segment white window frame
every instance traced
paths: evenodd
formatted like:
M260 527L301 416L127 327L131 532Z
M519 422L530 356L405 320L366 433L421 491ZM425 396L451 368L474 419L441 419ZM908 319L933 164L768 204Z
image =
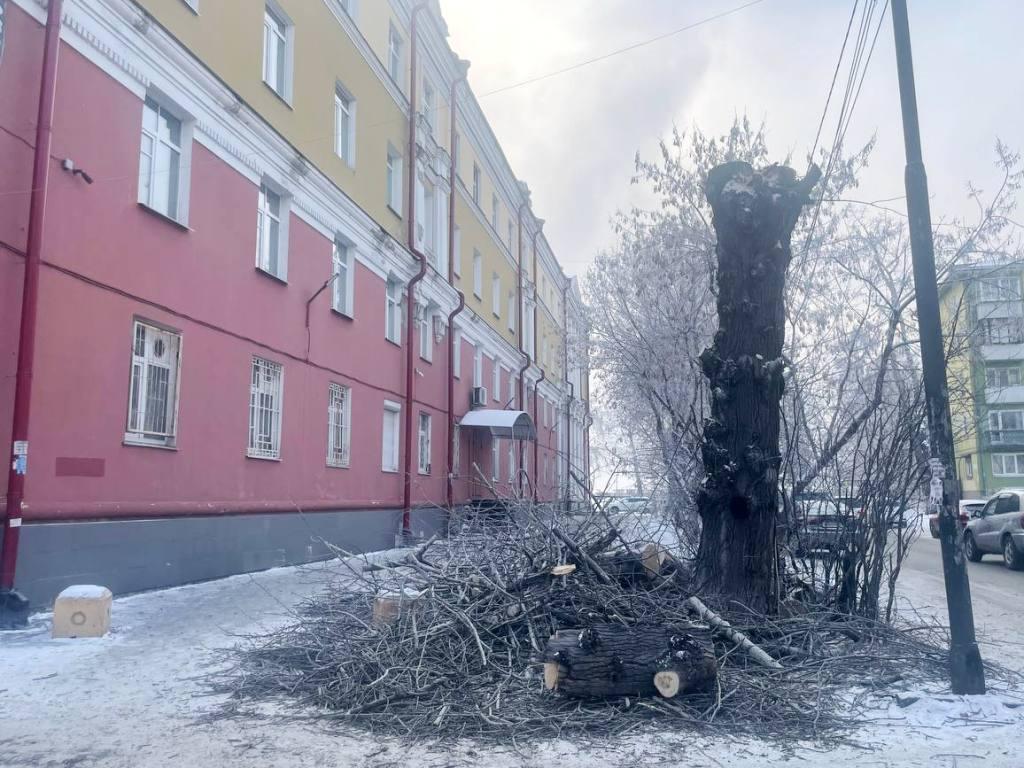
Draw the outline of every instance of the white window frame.
M991 458L992 474L997 477L1018 476L1024 476L1024 453L992 453ZM1007 471L1008 462L1012 464L1011 471Z
M516 299L515 292L509 292L507 302L507 310L508 314L507 323L507 330L514 333L516 328L516 319L515 315L516 305Z
M348 468L350 464L351 412L351 388L331 381L329 385L328 414L328 441L326 462L328 466L338 468Z
M491 480L495 482L499 481L500 475L500 445L499 438L492 437L491 444Z
M965 479L972 480L974 477L974 470L973 455L966 455L963 463L965 475Z
M132 362L130 370L128 406L124 442L128 444L153 447L172 448L176 446L180 385L182 334L143 320L136 319L132 326ZM167 376L163 410L164 429L146 428L160 426L146 423L151 405L149 401L151 379L155 369L165 370Z
M355 168L356 160L357 101L349 90L340 83L336 83L334 107L335 113L335 154L351 168Z
M472 189L472 197L475 204L480 207L481 203L482 189L482 176L480 167L478 163L474 162L473 166Z
M458 424L453 424L453 440L452 473L453 477L458 477L461 469L461 426Z
M402 202L404 187L404 176L403 172L404 160L402 153L388 142L386 161L386 181L385 188L387 205L397 216L402 217Z
M273 0L268 0L265 5L263 32L263 57L262 61L263 81L270 89L287 103L291 105L293 92L292 82L293 78L294 39L295 30L294 25L278 3ZM279 63L273 55L279 47L284 49Z
M432 419L431 414L421 411L418 418L418 472L422 475L430 475L432 470L431 463L431 429Z
M385 289L385 339L400 346L402 338L402 328L403 298L402 294L403 288L402 283L396 276L390 275L387 279Z
M287 278L290 207L290 197L280 187L266 178L259 188L257 204L257 244L255 265L258 270L287 283ZM271 261L270 247L274 240L273 225L277 222L277 235L276 272ZM274 197L277 201L278 209L276 214L271 210Z
M395 473L399 472L401 410L401 404L385 399L383 407L382 428L382 462L381 466L382 472ZM391 426L392 444L392 450L388 452L388 444L385 438L389 427L389 421L392 417L394 422Z
M501 314L501 281L499 273L492 273L492 300L491 304L492 312L496 318L500 318Z
M405 41L400 31L396 28L394 24L390 22L388 37L388 57L387 62L388 74L399 87L404 90L404 63Z
M507 474L508 482L513 482L516 473L515 460L515 440L511 439L507 439L508 447L508 472Z
M482 349L478 346L474 346L473 388L478 388L482 386L483 376L483 354Z
M433 358L432 316L425 311L418 325L419 329L419 355L421 359L427 362L432 362Z
M281 438L283 407L283 365L254 355L251 362L250 377L249 429L247 452L249 458L269 460L281 460ZM267 434L265 441L259 433ZM264 397L269 398L269 402L262 402Z
M993 444L998 444L1017 441L1012 439L1008 440L1004 438L1004 432L1016 432L1021 433L1024 429L1024 410L1016 409L991 410L988 415L989 421L990 439ZM1012 422L1007 425L1003 422Z
M491 222L492 228L497 236L498 231L499 209L499 200L496 193L492 193L491 218Z
M501 367L496 357L492 361L492 399L497 402L500 402L501 398L501 388L500 384L501 378Z
M1017 301L1021 299L1020 279L1016 277L990 277L980 279L978 283L978 301L983 302L998 302Z
M453 236L453 265L452 263L453 274L457 277L461 277L461 229L457 226L455 226Z
M339 235L333 240L332 263L332 310L347 317L354 317L354 292L355 274L354 245Z
M995 366L986 368L985 372L986 380L986 388L991 388L1001 389L1013 386L1019 386L1021 383L1021 372L1019 367L1007 366ZM1004 384L1002 380L1006 380Z
M476 249L473 250L473 290L474 296L478 299L482 299L482 270L483 266L481 253Z
M137 198L140 204L181 225L187 226L189 206L191 154L194 120L160 94L151 92L146 95L143 106L140 142L139 171ZM174 121L177 125L178 141L175 145L169 129L165 131L162 127L161 117ZM166 153L169 157L167 171L160 170L158 158ZM167 185L163 204L156 197L159 187L163 182ZM173 191L170 184L173 179L175 183ZM155 121L150 120L150 115L155 116Z

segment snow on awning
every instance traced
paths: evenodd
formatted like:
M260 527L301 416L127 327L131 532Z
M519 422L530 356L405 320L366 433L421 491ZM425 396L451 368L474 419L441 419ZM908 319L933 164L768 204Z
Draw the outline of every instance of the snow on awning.
M479 409L468 412L464 415L460 423L461 427L474 427L488 429L492 437L531 440L536 440L536 433L535 426L529 414L524 411L491 409Z

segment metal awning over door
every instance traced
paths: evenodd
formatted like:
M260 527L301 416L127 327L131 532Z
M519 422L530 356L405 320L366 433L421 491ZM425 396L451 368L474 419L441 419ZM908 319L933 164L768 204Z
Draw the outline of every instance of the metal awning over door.
M460 422L459 426L486 429L492 437L530 440L536 440L536 433L535 426L529 414L524 411L492 409L478 409L465 413Z

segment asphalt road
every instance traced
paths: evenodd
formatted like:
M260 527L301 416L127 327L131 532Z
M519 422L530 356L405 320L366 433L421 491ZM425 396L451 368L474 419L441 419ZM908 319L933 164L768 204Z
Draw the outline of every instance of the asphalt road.
M1024 670L1024 572L1014 572L1005 567L999 555L986 555L980 563L967 563L976 627L983 654L994 653L1008 666ZM934 614L945 624L948 619L945 597L939 541L931 538L926 531L914 545L904 566L898 585L899 595L920 611Z

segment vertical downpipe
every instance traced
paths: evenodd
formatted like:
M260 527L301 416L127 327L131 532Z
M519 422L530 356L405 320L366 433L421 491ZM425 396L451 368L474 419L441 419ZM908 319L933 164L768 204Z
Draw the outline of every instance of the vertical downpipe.
M3 527L3 544L0 553L0 595L13 590L23 509L27 467L32 378L34 365L40 269L44 219L48 189L49 168L62 10L62 0L50 0L47 13L33 164L33 170L18 347L18 360L13 408L12 451Z

